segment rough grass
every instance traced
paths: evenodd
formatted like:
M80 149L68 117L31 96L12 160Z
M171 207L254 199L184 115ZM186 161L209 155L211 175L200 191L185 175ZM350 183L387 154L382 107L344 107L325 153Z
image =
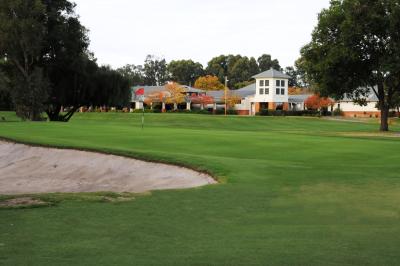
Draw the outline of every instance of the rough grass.
M185 165L209 171L225 182L219 185L187 190L153 192L151 196L137 197L132 201L115 204L92 200L74 200L74 196L54 196L58 201L54 207L33 209L0 210L0 265L254 265L400 265L400 166L398 162L400 139L380 134L375 120L361 123L353 123L312 118L234 117L218 117L212 116L147 114L145 130L140 129L140 115L122 114L77 114L70 123L0 123L0 136L24 142L62 147L89 149ZM396 120L392 125L395 135L400 129Z

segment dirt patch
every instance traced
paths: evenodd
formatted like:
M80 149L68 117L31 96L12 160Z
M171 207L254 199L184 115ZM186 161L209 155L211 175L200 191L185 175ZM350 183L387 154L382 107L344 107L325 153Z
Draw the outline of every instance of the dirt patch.
M395 138L400 138L400 134L399 133L387 132L348 132L340 132L342 133L337 133L342 136L355 137L378 137Z
M335 121L343 122L358 123L369 123L378 121L377 119L371 118L354 118L336 117L323 117L324 120Z
M36 199L29 197L22 197L20 198L16 198L0 201L0 208L17 208L24 207L39 206L43 206L48 205L48 203L38 199Z
M0 141L0 194L7 195L35 194L40 193L69 193L92 192L125 192L140 193L153 190L191 188L217 183L211 176L190 169L164 164L147 162L118 156L101 154L92 152L37 147Z

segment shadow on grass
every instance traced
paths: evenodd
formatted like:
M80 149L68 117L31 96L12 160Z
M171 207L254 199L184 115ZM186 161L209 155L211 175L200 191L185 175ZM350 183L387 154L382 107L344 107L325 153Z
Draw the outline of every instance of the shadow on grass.
M60 193L38 194L14 195L0 195L0 210L5 209L26 209L47 207L51 207L56 206L61 203L65 201L76 201L98 203L120 203L133 201L138 197L149 196L152 194L150 192L142 193L131 193L125 192L121 193L107 192L95 192L91 193Z

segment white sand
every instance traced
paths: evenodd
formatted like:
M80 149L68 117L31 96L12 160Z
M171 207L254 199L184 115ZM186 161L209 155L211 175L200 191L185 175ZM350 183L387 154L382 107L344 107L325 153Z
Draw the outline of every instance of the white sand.
M135 192L144 192L153 190L191 188L216 183L211 176L188 169L180 167L156 163L151 163L123 157L89 152L36 147L0 141L0 194L6 195L15 194L28 194L62 192Z

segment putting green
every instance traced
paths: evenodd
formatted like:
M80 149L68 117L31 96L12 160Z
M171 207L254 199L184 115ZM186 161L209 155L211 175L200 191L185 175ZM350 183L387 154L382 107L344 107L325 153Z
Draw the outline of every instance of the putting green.
M0 210L0 264L13 265L289 265L400 265L400 167L398 163L400 140L397 133L382 135L377 132L378 124L373 120L361 123L332 121L314 118L230 117L191 115L150 114L146 116L146 127L141 131L139 114L105 114L78 114L68 123L47 123L11 122L0 123L0 136L24 142L56 146L88 149L190 166L200 170L208 170L222 180L222 184L193 189L155 192L150 196L139 196L133 201L113 203L92 202L80 196L45 195L62 201L54 207L12 210ZM392 130L400 131L398 122L394 122Z

